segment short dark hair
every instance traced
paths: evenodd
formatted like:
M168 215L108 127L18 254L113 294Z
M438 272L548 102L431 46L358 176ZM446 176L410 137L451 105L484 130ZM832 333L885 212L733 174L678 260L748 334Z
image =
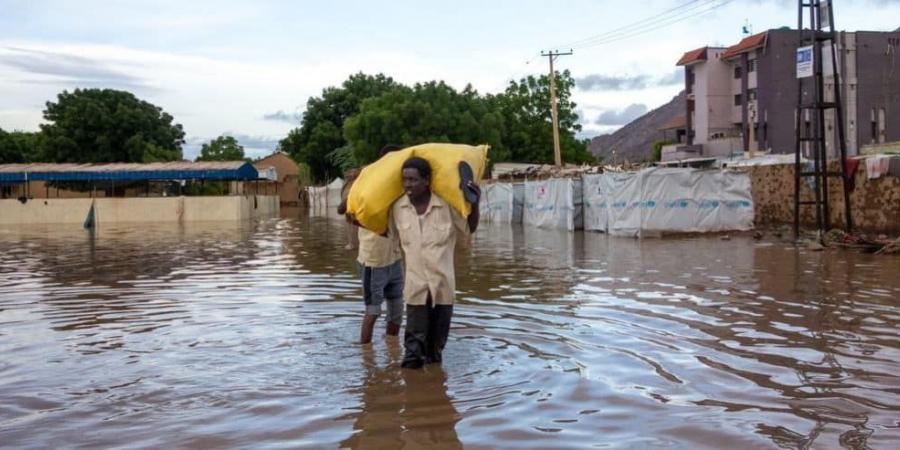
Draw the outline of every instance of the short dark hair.
M422 178L431 179L431 167L428 161L420 157L415 157L415 156L406 160L403 165L401 169L416 169Z
M394 144L387 144L380 149L379 156L383 156L393 151L399 150L403 148L398 145Z

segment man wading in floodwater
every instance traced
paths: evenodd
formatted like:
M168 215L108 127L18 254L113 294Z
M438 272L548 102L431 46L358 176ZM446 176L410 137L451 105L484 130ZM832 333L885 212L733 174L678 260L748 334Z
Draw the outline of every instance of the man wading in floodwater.
M399 245L396 234L384 237L362 227L358 227L358 255L357 260L362 281L365 312L361 328L360 344L370 344L375 324L382 311L382 304L386 302L387 316L386 335L398 336L403 316L403 300L404 276ZM380 157L401 147L393 145L387 145L381 149ZM345 195L338 209L338 214L347 214L347 199ZM348 193L350 186L345 186Z
M397 200L391 208L389 235L398 236L405 256L406 276L404 295L407 311L407 323L404 337L405 353L402 364L403 368L419 368L428 363L441 363L441 354L446 342L449 331L455 295L454 249L459 235L466 237L477 229L479 221L479 208L480 190L470 179L466 186L474 196L470 215L466 220L443 199L432 193L430 186L432 171L427 160L413 156L402 165L402 179L406 195Z

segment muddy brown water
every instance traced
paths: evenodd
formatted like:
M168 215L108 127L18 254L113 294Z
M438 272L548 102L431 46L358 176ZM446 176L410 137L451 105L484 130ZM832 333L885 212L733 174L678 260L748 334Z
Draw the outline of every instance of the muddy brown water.
M355 345L362 309L352 252L343 249L346 237L341 221L286 217L249 223L101 228L97 234L51 226L0 232L0 447L7 448L536 448L898 448L900 435L900 259L842 251L808 252L771 239L705 237L639 240L515 227L482 226L471 248L458 253L458 301L444 364L417 371L399 370L401 344L383 337L382 324L371 349Z

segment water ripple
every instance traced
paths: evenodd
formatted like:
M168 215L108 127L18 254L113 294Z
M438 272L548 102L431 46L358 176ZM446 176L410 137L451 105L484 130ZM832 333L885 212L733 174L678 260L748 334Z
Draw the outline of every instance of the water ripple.
M471 246L457 251L459 298L443 367L429 366L422 372L399 370L402 343L380 336L371 348L355 345L362 310L353 252L346 251L344 223L315 218L285 218L250 223L120 227L91 233L50 227L0 231L0 426L0 448L52 448L64 442L72 448L122 447L397 448L405 446L553 448L612 447L635 448L890 448L900 441L900 309L900 260L846 252L807 253L780 242L758 242L735 235L730 241L700 237L654 240L613 239L598 234L484 226Z

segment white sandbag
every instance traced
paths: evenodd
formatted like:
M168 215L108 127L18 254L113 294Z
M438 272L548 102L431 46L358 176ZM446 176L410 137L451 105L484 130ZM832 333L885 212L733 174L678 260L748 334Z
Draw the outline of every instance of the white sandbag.
M342 200L342 190L345 182L340 178L336 178L326 186L327 190L326 195L326 210L324 216L334 218L341 218L342 216L336 212Z
M574 182L570 179L547 179L549 180L531 181L525 181L525 201L523 219L523 224L541 228L562 229L571 231L575 229Z
M326 215L327 187L323 186L311 186L306 189L309 197L309 208L310 216L314 217Z
M608 232L610 211L612 206L609 200L611 193L620 189L627 180L636 176L636 172L627 172L621 173L610 172L601 174L588 174L583 177L584 230Z
M607 206L606 231L614 235L637 236L656 235L669 232L703 232L748 230L753 228L753 208L749 175L745 173L711 170L702 170L683 168L650 168L631 174L608 173L600 175L598 180L588 176L585 194L589 199L587 210L589 229L603 230L602 207Z
M639 172L627 177L621 177L617 187L608 193L608 233L612 235L625 236L640 236L642 225L642 209L644 205L641 202L643 173Z
M512 223L513 209L513 188L511 184L507 183L491 183L482 186L482 194L480 202L480 211L481 221L493 223L508 224Z

